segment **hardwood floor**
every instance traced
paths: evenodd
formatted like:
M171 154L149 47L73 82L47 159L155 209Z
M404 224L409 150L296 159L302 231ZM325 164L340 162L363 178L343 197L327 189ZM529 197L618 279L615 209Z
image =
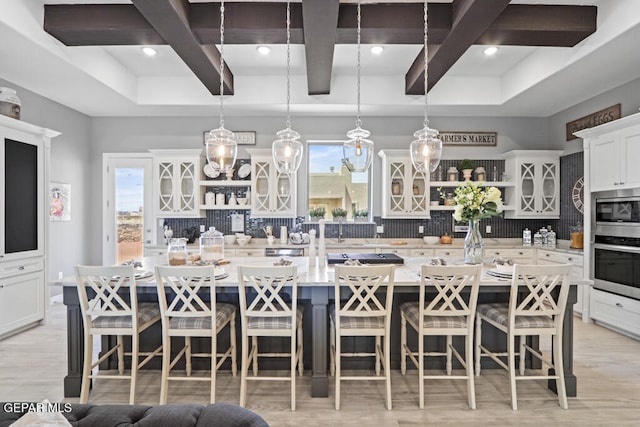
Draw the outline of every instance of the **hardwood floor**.
M502 370L483 371L476 381L477 408L474 412L467 407L466 382L449 380L426 383L425 410L418 409L418 385L416 376L410 370L405 377L395 370L392 379L393 410L387 411L384 406L384 382L347 382L343 386L341 411L335 411L332 384L329 398L310 398L310 373L297 380L297 411L290 412L288 383L260 382L250 383L247 407L263 416L272 426L357 426L368 425L385 426L460 425L552 425L607 426L640 425L640 342L592 324L585 324L575 318L575 352L574 371L578 379L578 398L569 398L569 410L560 409L555 395L548 391L540 380L518 384L519 411L511 411L507 372ZM53 402L77 402L77 399L64 399L62 384L66 371L66 312L62 303L51 307L48 323L0 342L0 401L40 401L46 398ZM90 396L90 403L128 403L128 381L101 380L96 382ZM169 403L208 403L207 383L195 384L171 384ZM143 371L139 378L137 403L155 405L159 397L160 371ZM240 379L225 371L218 373L217 401L238 404Z

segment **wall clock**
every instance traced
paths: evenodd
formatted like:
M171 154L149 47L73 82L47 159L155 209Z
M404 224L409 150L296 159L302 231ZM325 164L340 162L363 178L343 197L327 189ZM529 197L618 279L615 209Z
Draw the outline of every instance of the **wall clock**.
M584 177L580 177L574 184L572 191L572 199L574 206L580 213L584 213Z

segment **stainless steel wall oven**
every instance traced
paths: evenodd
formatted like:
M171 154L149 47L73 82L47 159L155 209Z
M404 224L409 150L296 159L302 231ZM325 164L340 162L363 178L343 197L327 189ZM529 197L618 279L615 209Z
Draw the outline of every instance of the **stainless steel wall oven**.
M594 193L592 207L592 271L595 288L640 300L640 189Z

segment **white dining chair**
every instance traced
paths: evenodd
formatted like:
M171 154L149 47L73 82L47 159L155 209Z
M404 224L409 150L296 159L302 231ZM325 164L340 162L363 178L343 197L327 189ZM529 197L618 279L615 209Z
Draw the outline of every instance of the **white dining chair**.
M249 381L290 381L291 391L291 411L296 410L296 366L299 375L303 375L303 336L302 327L303 313L297 302L297 266L237 266L242 333L242 356L240 406L245 407L247 399L247 386ZM259 375L258 364L260 357L288 357L290 361L290 375L286 377L271 375ZM267 339L271 337L287 337L290 341L290 352L259 352L259 338ZM251 364L253 368L253 376L247 375Z
M467 381L468 404L474 410L476 406L473 364L473 329L482 266L441 266L421 265L421 279L418 302L407 302L400 305L401 321L401 374L406 375L406 361L408 357L418 370L419 384L419 408L424 409L425 380L462 379ZM426 356L446 357L446 373L438 375L426 375ZM427 336L446 336L446 351L425 351L425 340ZM418 347L417 351L410 348L407 344L407 323L417 332ZM463 357L453 345L453 336L462 336L465 342ZM452 355L456 358L466 372L461 375L452 375Z
M509 303L480 304L477 309L475 349L476 375L480 375L482 357L489 357L509 373L512 409L517 410L517 399L516 382L520 380L555 380L559 404L564 410L568 407L564 374L562 340L564 317L570 284L569 280L571 265L515 265L511 285ZM506 351L490 350L482 344L482 332L483 324L488 324L506 334ZM551 336L553 357L550 361L537 349L531 347L526 342L527 336ZM527 352L552 369L553 373L543 373L525 374L525 361ZM516 337L520 340L519 351L516 353ZM519 357L519 370L516 374L516 357ZM501 359L506 357L506 363Z
M92 379L123 379L130 380L129 404L134 404L138 371L154 357L162 353L162 345L149 353L139 351L141 333L160 320L160 310L157 303L138 303L135 274L133 266L79 266L74 267L84 329L84 359L80 399L80 403L87 403ZM116 344L102 353L104 354L93 363L93 336L116 336ZM118 375L92 373L94 368L116 352L118 363ZM130 375L124 375L124 356L131 356ZM131 336L131 352L125 352L124 336ZM141 355L146 357L140 362Z
M390 265L378 265L355 266L336 265L334 287L335 308L330 311L331 328L330 333L331 348L330 355L331 374L335 376L335 409L340 411L341 401L341 382L346 381L361 381L368 385L368 380L385 381L386 409L392 410L390 358L390 328L394 283L394 267ZM375 357L375 375L342 375L342 357ZM374 348L372 352L346 352L342 350L342 337L374 337ZM380 376L381 366L385 376Z
M237 307L232 304L216 302L215 275L213 266L156 266L156 280L161 312L162 324L163 357L160 400L160 404L167 404L169 381L205 381L210 382L210 402L215 403L217 371L226 360L231 359L232 376L237 374L235 320ZM208 377L192 376L192 357L210 358L210 373ZM192 338L211 338L210 351L195 354L192 349ZM229 346L218 352L218 336L227 326L229 330ZM184 345L172 358L171 343L172 337L183 337L185 341ZM185 360L185 374L172 375L171 371L183 356Z

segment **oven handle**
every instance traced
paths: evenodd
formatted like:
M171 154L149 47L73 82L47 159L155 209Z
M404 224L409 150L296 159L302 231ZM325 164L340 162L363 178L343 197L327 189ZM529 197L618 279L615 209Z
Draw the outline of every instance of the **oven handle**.
M606 244L596 243L592 246L596 249L610 250L631 253L636 253L640 254L640 247L636 247L619 245L612 245Z

